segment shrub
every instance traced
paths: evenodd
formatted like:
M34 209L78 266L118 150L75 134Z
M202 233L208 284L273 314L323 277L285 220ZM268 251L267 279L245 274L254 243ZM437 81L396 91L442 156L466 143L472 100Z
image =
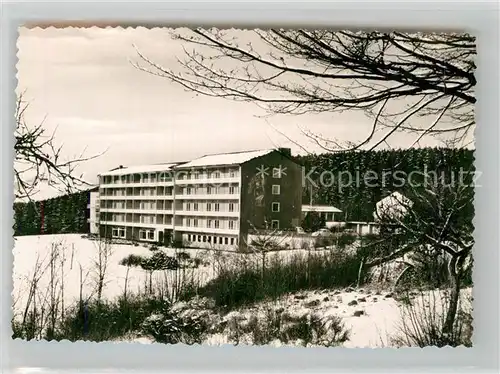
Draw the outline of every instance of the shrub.
M435 291L428 294L421 293L418 298L411 300L411 297L403 304L401 312L401 322L398 335L393 337L392 342L398 346L415 346L423 348L429 346L443 347L448 345L454 347L462 345L468 347L472 347L472 329L471 300L465 297L462 298L454 323L451 335L447 335L443 333L443 328L447 310L449 306L447 295L440 291ZM464 307L463 303L470 304Z
M152 314L145 319L141 326L142 333L154 337L155 341L162 343L173 344L181 343L190 344L196 343L201 344L202 339L208 328L200 316L186 316L182 317L177 313L173 312L170 308L166 307L160 313Z
M154 244L150 247L149 246L149 250L153 252L158 251L159 249L158 245Z
M356 235L351 233L345 232L338 234L336 241L336 245L338 249L344 249L349 246L353 244L356 240Z
M136 333L140 332L142 322L151 314L166 307L166 303L162 300L139 296L130 296L126 298L121 297L114 301L90 301L87 303L81 303L69 308L55 335L57 340L66 339L73 341L79 340L104 341L120 338L129 333Z
M144 270L174 270L179 268L179 261L173 257L169 256L163 251L155 251L152 257L144 260L141 265Z
M176 258L180 261L186 261L191 259L191 257L189 253L182 251L176 253Z
M122 259L119 263L120 265L125 266L138 267L142 265L143 261L147 260L146 259L140 255L130 254L130 255Z
M243 338L249 337L252 344L259 345L269 344L274 340L279 340L285 344L294 343L298 343L305 346L312 345L318 345L330 347L339 345L349 339L349 332L345 327L341 318L336 316L322 317L316 314L308 314L300 316L292 316L281 310L275 310L269 307L262 316L254 314L247 319L239 315L233 316L229 321L227 331L229 340L238 345Z
M287 262L278 256L271 256L264 268L257 262L246 262L236 266L221 266L217 277L199 290L200 295L213 298L217 306L231 309L243 305L252 303L267 298L275 299L284 294L301 290L320 289L351 286L356 283L359 269L359 261L356 257L331 251L327 253L315 253L310 255L294 254Z
M307 232L313 232L325 227L325 220L323 216L321 216L316 212L308 212L304 218L301 224L301 227Z

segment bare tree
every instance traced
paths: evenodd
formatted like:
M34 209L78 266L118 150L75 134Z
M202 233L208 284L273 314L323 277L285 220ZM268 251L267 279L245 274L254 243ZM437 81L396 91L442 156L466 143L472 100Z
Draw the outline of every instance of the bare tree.
M29 106L22 94L18 97L15 116L16 123L14 152L15 150L14 172L15 182L14 180L15 197L19 199L30 198L36 193L40 183L46 183L50 186L68 193L80 187L91 186L83 179L83 175L75 176L75 168L79 163L93 159L100 156L100 154L89 157L84 157L85 149L79 156L65 161L61 156L62 146L57 146L53 134L47 136L43 120L39 125L32 126L25 121L25 113Z
M390 225L390 230L385 231L381 228L381 240L398 238L401 245L393 251L381 257L370 260L364 266L368 268L399 258L410 252L427 254L431 248L437 255L443 255L447 260L450 294L450 299L442 332L444 338L451 336L457 312L460 291L467 273L472 265L472 249L474 244L472 219L474 213L473 202L474 192L469 179L451 180L441 176L422 186L412 188L408 191L410 196L399 198L399 203L403 209L392 209L385 214L380 214L383 218L382 225Z
M414 132L416 145L424 136L447 134L455 141L462 141L475 123L474 112L476 79L474 75L476 50L475 37L465 33L426 33L311 30L255 30L253 36L244 31L209 29L199 29L172 32L172 37L185 43L183 58L178 58L178 68L170 69L152 60L138 50L138 61L131 62L139 69L170 80L198 94L240 101L254 102L271 114L333 113L348 110L361 110L373 118L373 126L364 140L355 144L344 144L304 130L305 134L326 150L333 151L366 147L374 149L385 142L397 131ZM434 115L434 120L428 123L421 118Z
M98 302L100 302L102 298L102 293L106 284L106 277L110 258L113 254L114 250L109 240L105 238L100 238L96 241L97 251L97 258L94 259L94 277L96 293Z

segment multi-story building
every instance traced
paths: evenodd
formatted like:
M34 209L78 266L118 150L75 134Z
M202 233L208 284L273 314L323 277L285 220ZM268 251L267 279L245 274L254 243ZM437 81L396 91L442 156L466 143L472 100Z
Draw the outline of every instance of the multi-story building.
M99 194L100 206L99 232L101 236L165 243L182 240L186 244L194 247L237 248L243 249L246 245L248 232L254 229L287 229L300 225L302 192L302 175L300 166L293 161L289 149L278 149L207 155L188 162L121 168L101 174Z

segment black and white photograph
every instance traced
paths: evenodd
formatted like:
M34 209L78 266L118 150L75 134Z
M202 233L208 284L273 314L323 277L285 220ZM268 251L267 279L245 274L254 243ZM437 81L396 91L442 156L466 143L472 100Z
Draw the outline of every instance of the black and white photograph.
M17 43L17 76L14 159L12 339L160 344L372 348L473 346L474 192L481 187L481 173L475 168L476 36L463 32L291 28L204 28L133 27L20 27Z

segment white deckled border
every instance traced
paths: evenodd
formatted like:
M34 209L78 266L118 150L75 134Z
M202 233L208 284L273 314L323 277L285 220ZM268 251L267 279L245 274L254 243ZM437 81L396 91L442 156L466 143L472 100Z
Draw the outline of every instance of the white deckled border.
M9 368L38 367L54 373L74 369L96 370L127 368L142 372L152 369L163 371L274 371L291 372L300 370L333 372L358 370L387 372L391 370L444 371L498 371L499 289L498 267L499 263L499 119L499 102L498 81L499 63L498 2L392 2L304 3L279 2L198 4L190 3L124 3L112 2L59 4L55 2L20 3L3 6L1 15L2 79L1 115L2 205L2 227L1 278L2 282L1 365ZM99 26L115 25L132 26L195 25L250 28L256 25L264 27L268 25L352 28L369 27L386 28L467 30L478 36L477 93L476 168L483 173L476 193L474 295L474 348L374 349L317 348L221 347L147 345L127 343L73 343L12 341L10 337L11 273L13 259L12 216L13 115L15 104L17 27L28 22L56 20L69 24L68 19L84 20L79 26L89 26L100 20Z

